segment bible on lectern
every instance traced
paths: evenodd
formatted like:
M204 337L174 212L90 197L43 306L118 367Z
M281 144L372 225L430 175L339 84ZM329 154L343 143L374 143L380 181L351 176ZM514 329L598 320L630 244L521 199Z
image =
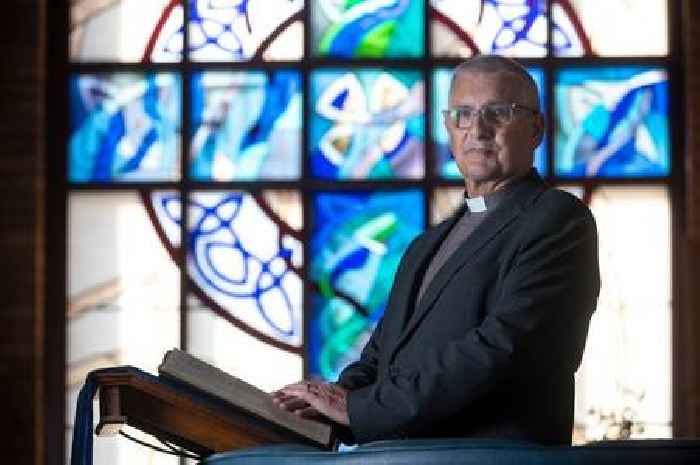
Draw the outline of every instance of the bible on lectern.
M166 353L161 364L158 369L160 376L170 378L210 395L265 422L269 422L275 428L280 428L311 442L325 448L331 447L335 441L331 425L303 418L281 409L274 404L269 394L252 385L213 366L183 351L173 348Z

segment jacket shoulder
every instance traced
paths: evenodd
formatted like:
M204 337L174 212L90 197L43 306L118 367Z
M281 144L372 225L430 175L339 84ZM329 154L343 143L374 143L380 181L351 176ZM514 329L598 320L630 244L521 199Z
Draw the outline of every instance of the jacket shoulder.
M576 196L563 190L550 187L546 189L525 208L525 214L524 218L527 225L523 231L536 236L558 234L574 225L578 225L583 229L576 229L582 232L586 231L591 234L597 234L596 222L591 211L587 205Z
M530 209L534 209L538 214L549 217L556 215L561 215L565 217L579 216L592 218L592 214L588 206L576 196L566 191L556 188L551 187L544 190L541 195L536 198L534 202L530 205Z

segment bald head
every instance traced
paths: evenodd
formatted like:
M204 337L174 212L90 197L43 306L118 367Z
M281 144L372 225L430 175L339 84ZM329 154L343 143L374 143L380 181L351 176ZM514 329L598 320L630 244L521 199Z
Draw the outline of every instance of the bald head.
M506 74L513 77L513 81L519 88L517 93L521 96L523 104L533 109L540 111L540 105L537 85L534 79L523 66L514 60L506 57L486 55L479 55L468 60L462 63L455 68L450 85L450 97L451 97L456 80L468 73L491 74Z

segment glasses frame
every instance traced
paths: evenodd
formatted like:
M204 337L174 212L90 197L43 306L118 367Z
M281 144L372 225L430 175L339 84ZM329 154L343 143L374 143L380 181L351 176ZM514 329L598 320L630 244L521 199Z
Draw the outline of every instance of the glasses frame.
M469 124L465 126L460 126L457 113L458 111L473 107L467 106L460 106L446 109L442 111L443 116L450 126L459 129L468 129L472 127L476 119L476 115L486 124L491 127L503 127L513 122L515 110L524 110L529 112L533 115L539 115L540 111L518 103L510 103L502 103L486 104L474 110L474 114L469 120ZM492 108L496 106L502 106L510 110L508 121L501 123L497 123L489 121L484 117L484 110L490 107Z

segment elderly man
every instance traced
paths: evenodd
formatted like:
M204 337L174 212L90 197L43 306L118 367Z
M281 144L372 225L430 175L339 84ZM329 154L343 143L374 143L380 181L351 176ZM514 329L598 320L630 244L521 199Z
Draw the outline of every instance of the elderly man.
M385 312L358 360L342 372L337 383L305 382L290 385L272 395L279 406L302 415L321 416L346 427L347 438L361 443L378 439L424 437L483 437L527 440L545 444L570 444L573 419L574 374L580 363L590 318L595 308L600 286L595 222L588 208L572 195L546 186L533 168L533 152L542 139L544 125L535 82L521 65L507 58L481 55L462 64L455 69L449 96L449 106L443 113L451 150L467 186L464 205L453 216L413 240L399 266Z

